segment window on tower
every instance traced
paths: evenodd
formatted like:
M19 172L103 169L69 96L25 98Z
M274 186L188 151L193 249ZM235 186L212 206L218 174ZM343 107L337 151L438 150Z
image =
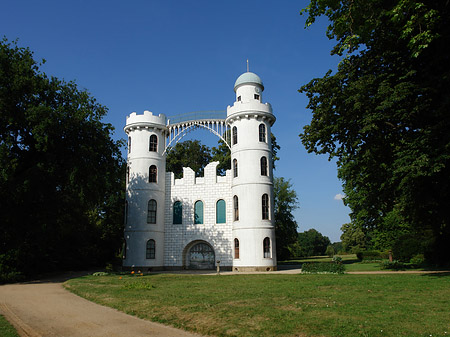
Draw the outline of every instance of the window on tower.
M235 125L232 129L232 141L233 139L232 145L234 145L238 143L237 128Z
M146 248L146 259L155 259L155 240L151 239L147 241Z
M194 224L203 224L203 202L199 200L200 201L196 201L194 205Z
M242 101L241 100L241 96L238 96L237 99L238 102Z
M237 221L239 220L239 205L238 196L235 195L233 198L234 214L234 220Z
M147 223L150 224L156 224L157 208L157 204L156 200L152 199L150 201L149 199L148 206Z
M157 183L157 167L155 165L151 165L149 169L149 182L152 183Z
M263 241L263 248L264 258L269 258L271 257L270 248L270 239L269 237L265 237Z
M128 137L128 153L131 153L131 137Z
M238 177L238 166L237 159L234 159L233 162L233 175L234 177Z
M173 205L173 224L182 224L182 205L181 201L176 201Z
M266 176L268 175L267 162L267 157L263 156L262 158L261 156L260 163L261 174L262 176Z
M260 124L259 127L259 141L262 142L266 142L266 128L265 124Z
M256 100L260 100L260 95L258 94L254 94L254 99Z
M152 135L150 136L149 145L149 151L156 152L157 152L157 146L158 140L156 135Z
M267 194L263 194L262 199L262 219L264 220L268 220L269 218L269 199Z
M235 259L239 259L239 241L236 237L234 240L234 257Z

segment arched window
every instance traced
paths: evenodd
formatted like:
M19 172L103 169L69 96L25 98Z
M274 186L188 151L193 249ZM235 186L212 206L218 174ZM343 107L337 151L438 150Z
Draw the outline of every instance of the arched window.
M125 200L125 204L124 219L124 223L126 226L128 219L128 202L129 201Z
M157 152L157 144L158 140L156 135L152 135L150 136L149 145L149 151L156 152Z
M264 220L268 220L269 218L269 199L267 194L263 194L262 199L262 219Z
M262 142L266 142L266 128L265 124L260 124L259 127L259 141Z
M233 198L234 214L234 220L237 221L239 220L239 204L238 197L235 195Z
M233 140L232 145L234 145L238 143L237 132L237 128L235 125L232 129L232 138Z
M146 259L155 259L155 240L151 239L147 241L146 248Z
M238 177L238 166L237 159L233 159L233 175L234 177Z
M131 153L131 137L128 137L128 153Z
M148 206L147 223L152 224L156 224L157 208L157 204L156 200L152 199L150 201L149 199Z
M182 204L180 201L176 201L173 206L173 224L182 224Z
M265 237L263 241L263 248L264 258L269 258L271 257L270 246L270 241L269 237Z
M234 240L234 257L235 259L239 259L239 241L236 237Z
M261 156L260 162L261 174L262 176L266 176L268 175L267 164L267 157L263 156L262 158Z
M200 201L196 201L194 205L194 224L203 224L203 202L199 200Z
M221 199L217 201L216 206L216 223L226 223L226 204L224 200L222 199Z
M149 182L152 183L156 183L157 181L157 167L155 165L151 165L149 169Z

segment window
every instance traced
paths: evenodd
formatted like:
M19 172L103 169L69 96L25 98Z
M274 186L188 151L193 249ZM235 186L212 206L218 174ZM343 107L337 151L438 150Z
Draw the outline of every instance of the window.
M203 202L201 201L196 201L194 205L194 224L203 224Z
M238 197L236 195L233 197L234 211L234 220L237 221L239 220L239 206Z
M233 175L234 177L238 177L238 166L237 159L234 159L233 162Z
M152 183L156 183L157 181L157 167L155 165L151 165L149 169L149 182Z
M239 259L239 241L236 237L234 240L234 257L235 259Z
M156 152L157 152L157 144L158 140L156 135L152 135L150 136L149 147L149 151Z
M176 201L173 206L173 224L182 224L182 204L180 201Z
M147 241L146 248L146 258L149 259L155 259L155 241L152 239L151 239Z
M254 94L254 99L259 100L260 99L260 95L258 94Z
M128 201L125 201L125 207L124 218L124 222L125 226L127 224L128 214Z
M260 124L259 127L259 141L262 142L266 142L266 129L265 124Z
M225 201L221 199L222 200L218 200L216 204L216 223L226 223L226 205Z
M241 96L238 96L237 99L238 102L242 101L241 100Z
M264 258L269 258L271 257L270 248L270 241L269 237L266 237L263 242L263 248Z
M128 137L128 153L131 153L131 137Z
M269 218L269 199L267 194L263 194L262 199L262 219L264 220L268 220Z
M268 175L267 170L267 157L263 156L263 158L262 156L260 160L261 174L262 176L266 176Z
M237 128L235 125L232 129L232 141L233 139L232 145L234 145L238 143L237 132Z
M148 203L148 208L147 223L152 224L156 224L157 208L157 202L153 199L151 199Z

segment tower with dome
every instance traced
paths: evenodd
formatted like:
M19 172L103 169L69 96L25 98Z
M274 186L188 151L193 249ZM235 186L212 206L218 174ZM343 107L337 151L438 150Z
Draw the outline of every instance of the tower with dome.
M124 129L128 137L128 154L125 220L125 241L123 267L144 270L213 269L219 260L221 269L240 271L274 271L277 267L275 240L272 152L270 134L271 127L275 121L271 105L263 102L263 83L258 75L248 71L237 78L234 87L236 98L232 106L228 106L226 112L191 113L169 118L162 114L156 115L148 111L141 114L132 113L128 116ZM218 162L211 162L205 168L203 177L197 177L192 169L183 167L183 177L177 180L172 172L166 172L166 153L191 130L202 126L224 140L231 151L231 170L227 170L224 176L216 175Z

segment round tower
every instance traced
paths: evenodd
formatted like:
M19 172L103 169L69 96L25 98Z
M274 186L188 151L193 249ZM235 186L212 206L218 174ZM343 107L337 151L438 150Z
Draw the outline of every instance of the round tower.
M124 129L128 137L127 174L125 217L125 250L123 266L141 270L158 269L164 266L164 221L165 199L165 180L166 162L164 152L165 147L166 123L166 118L163 114L154 115L148 110L141 114L132 113L127 119Z
M276 119L272 112L272 106L268 103L262 103L263 84L259 76L251 72L247 72L239 76L234 85L236 100L232 106L228 106L226 122L231 130L231 167L233 179L232 184L233 230L233 269L240 271L267 271L276 270L277 262L275 244L275 233L273 209L274 202L273 187L271 136L271 127Z

